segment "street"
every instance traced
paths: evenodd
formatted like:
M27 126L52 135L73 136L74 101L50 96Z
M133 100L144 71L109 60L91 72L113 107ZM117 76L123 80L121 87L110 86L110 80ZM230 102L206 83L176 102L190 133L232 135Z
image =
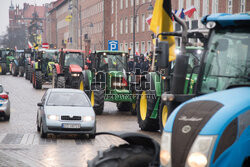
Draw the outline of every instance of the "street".
M36 124L37 104L41 99L44 93L50 86L44 85L42 90L37 90L33 88L29 81L22 77L14 77L10 75L0 75L0 83L4 86L5 91L9 92L9 96L11 103L11 111L10 122L0 120L0 166L19 166L23 167L30 166L34 167L47 166L54 166L52 167L61 166L69 167L87 166L87 160L89 160L96 156L98 150L102 150L107 148L111 145L118 145L124 142L120 139L115 137L105 135L99 136L92 140L81 138L75 135L49 135L47 139L41 139L38 132L36 130ZM97 132L106 131L113 131L136 132L143 133L152 137L159 142L160 140L160 132L142 132L138 126L136 116L132 116L129 112L118 112L115 104L106 102L103 115L97 117Z

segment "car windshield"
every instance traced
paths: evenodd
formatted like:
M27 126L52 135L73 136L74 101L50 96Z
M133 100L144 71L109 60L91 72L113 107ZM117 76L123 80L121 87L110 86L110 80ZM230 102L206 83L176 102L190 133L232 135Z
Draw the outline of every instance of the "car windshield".
M114 54L102 55L101 58L100 64L100 68L105 71L122 71L127 69L127 62L126 55L124 54L118 53L120 54Z
M224 30L215 30L212 32L210 40L208 45L209 51L208 49L205 55L205 66L202 84L201 89L201 93L208 93L223 90L232 87L246 85L250 85L250 29L248 28L237 29Z
M89 107L91 106L86 96L82 93L64 92L52 92L49 96L47 102L47 106L65 106L82 107Z
M65 66L68 66L72 64L75 64L80 66L83 67L83 58L81 53L66 53L65 58Z

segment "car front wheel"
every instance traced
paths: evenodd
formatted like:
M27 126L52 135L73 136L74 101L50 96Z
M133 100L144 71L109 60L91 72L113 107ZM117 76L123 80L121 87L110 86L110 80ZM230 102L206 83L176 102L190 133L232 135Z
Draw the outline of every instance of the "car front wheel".
M41 138L47 138L47 134L48 133L44 132L44 128L45 124L44 126L42 122L40 125L40 134Z

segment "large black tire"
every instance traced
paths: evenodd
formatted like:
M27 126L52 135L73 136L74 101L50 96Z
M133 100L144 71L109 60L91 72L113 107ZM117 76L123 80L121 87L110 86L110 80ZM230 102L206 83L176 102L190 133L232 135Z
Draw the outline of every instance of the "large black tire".
M65 78L63 76L59 76L57 79L57 88L65 88Z
M13 63L12 67L11 72L13 76L17 76L18 74L18 67Z
M130 111L132 106L131 107L131 103L129 102L119 102L121 103L117 103L118 112L119 111Z
M44 132L44 126L42 122L41 121L40 128L40 137L43 138L47 138L47 134L48 133Z
M19 76L22 77L24 76L24 66L20 66L19 69Z
M136 104L137 103L131 103L130 111L132 115L137 115Z
M104 100L105 96L104 89L103 91L99 85L95 86L94 85L93 89L90 94L91 103L96 114L97 115L101 115L103 113L104 105Z
M10 117L10 115L5 115L4 118L5 121L9 121Z
M34 69L30 67L30 80L29 78L31 84L32 82L33 84L33 81Z
M125 144L123 145L118 146L120 147L115 146L108 149L103 152L98 152L98 155L93 159L89 161L88 162L88 167L94 167L98 166L99 167L146 167L150 166L150 163L152 163L154 156L154 150L150 148L145 147L138 145L131 145Z
M57 88L57 81L58 83L57 78L57 74L55 69L53 69L52 74L52 88Z
M35 71L35 84L34 82L35 89L42 89L43 79L43 75L41 71Z
M138 97L137 102L137 106L136 104L137 110L137 115L139 127L142 129L140 130L149 131L154 131L159 130L159 124L158 117L154 119L150 117L153 112L155 106L157 102L157 99L154 91L146 90L148 91L142 91L141 95Z
M25 68L25 79L29 80L29 75L28 74L30 70L30 65L26 65Z
M0 63L0 75L6 75L6 72L7 68L5 63Z

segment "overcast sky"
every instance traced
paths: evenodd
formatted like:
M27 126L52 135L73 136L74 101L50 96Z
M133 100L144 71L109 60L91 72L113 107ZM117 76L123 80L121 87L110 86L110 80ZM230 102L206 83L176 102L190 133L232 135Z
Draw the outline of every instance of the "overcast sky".
M4 34L6 31L6 27L8 26L9 22L9 14L8 10L10 5L11 5L11 0L0 0L0 19L1 17L0 26L0 35ZM45 3L47 3L55 1L56 0L12 0L12 1L15 7L15 5L19 4L20 7L23 7L23 3L27 3L41 5Z

